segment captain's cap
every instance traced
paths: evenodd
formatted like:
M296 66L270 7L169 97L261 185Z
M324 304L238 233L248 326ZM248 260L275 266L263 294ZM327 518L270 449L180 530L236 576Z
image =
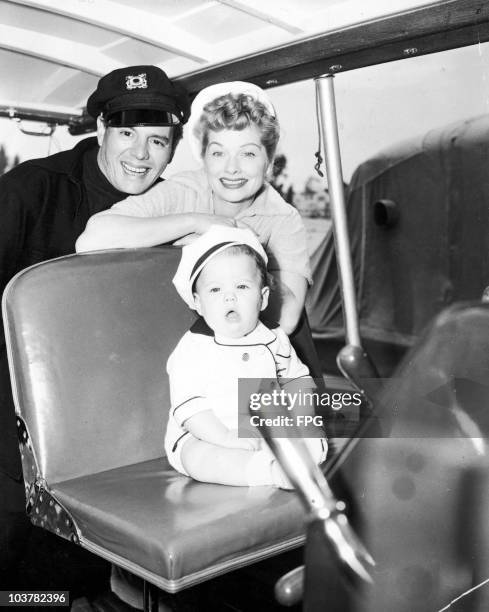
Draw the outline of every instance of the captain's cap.
M230 94L236 95L243 94L249 96L253 99L262 103L270 115L275 118L276 114L274 107L264 90L252 83L240 81L233 81L231 82L225 82L209 86L200 91L195 98L192 103L190 111L190 117L185 132L188 137L191 150L195 159L200 162L202 161L202 143L200 139L194 132L200 120L206 105L218 98Z
M173 282L178 293L191 309L196 309L192 290L195 280L212 257L233 246L246 245L253 249L263 260L266 266L268 260L267 255L255 234L250 229L234 228L217 225L212 225L210 229L193 242L183 247L181 259L176 273L174 277Z
M189 99L186 91L180 84L169 79L163 70L155 66L149 65L139 65L114 70L100 79L96 90L92 93L87 102L87 112L96 119L102 112L106 124L111 127L147 125L160 125L169 126L187 122L189 114Z

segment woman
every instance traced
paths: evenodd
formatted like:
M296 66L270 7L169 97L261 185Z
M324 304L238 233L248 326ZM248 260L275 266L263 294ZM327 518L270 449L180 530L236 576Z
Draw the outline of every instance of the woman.
M210 86L198 94L193 103L185 135L189 137L192 151L203 167L199 170L181 173L155 186L143 195L131 197L92 217L77 242L77 252L99 249L153 246L164 243L184 244L216 224L249 227L256 233L269 258L269 268L276 285L267 314L277 319L286 333L293 333L302 312L310 274L305 231L300 215L266 182L267 173L271 171L274 156L279 137L279 126L273 106L262 89L250 83L232 82ZM138 151L139 157L144 161L144 152Z

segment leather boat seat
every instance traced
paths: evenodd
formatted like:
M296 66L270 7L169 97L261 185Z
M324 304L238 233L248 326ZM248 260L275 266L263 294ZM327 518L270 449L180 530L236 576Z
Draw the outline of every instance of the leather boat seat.
M304 510L295 494L268 487L246 488L198 483L174 471L165 459L163 442L169 405L169 388L165 366L169 354L195 317L182 303L171 283L180 255L179 248L164 248L119 250L68 256L38 264L19 273L5 289L3 304L6 335L27 495L27 510L33 523L67 538L171 593L212 577L301 545L304 540Z

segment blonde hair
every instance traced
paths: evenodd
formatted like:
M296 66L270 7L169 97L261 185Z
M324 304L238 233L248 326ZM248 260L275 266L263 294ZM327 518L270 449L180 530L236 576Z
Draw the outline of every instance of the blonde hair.
M265 149L270 163L274 156L280 135L280 128L277 120L262 103L250 95L241 93L237 94L230 93L218 97L204 106L202 114L193 131L194 136L201 142L201 156L205 154L209 139L209 131L235 130L239 131L253 125L257 127L261 134L261 142Z

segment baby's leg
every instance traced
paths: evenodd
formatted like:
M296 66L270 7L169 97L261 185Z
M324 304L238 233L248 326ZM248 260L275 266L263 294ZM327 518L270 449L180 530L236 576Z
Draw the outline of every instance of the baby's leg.
M303 438L304 441L314 461L317 465L321 465L326 459L328 448L327 438Z
M285 477L278 464L268 452L263 450L255 451L222 447L191 437L184 445L181 452L181 461L188 475L199 481L228 485L241 486L250 486L271 485L283 488L291 488L290 484Z

